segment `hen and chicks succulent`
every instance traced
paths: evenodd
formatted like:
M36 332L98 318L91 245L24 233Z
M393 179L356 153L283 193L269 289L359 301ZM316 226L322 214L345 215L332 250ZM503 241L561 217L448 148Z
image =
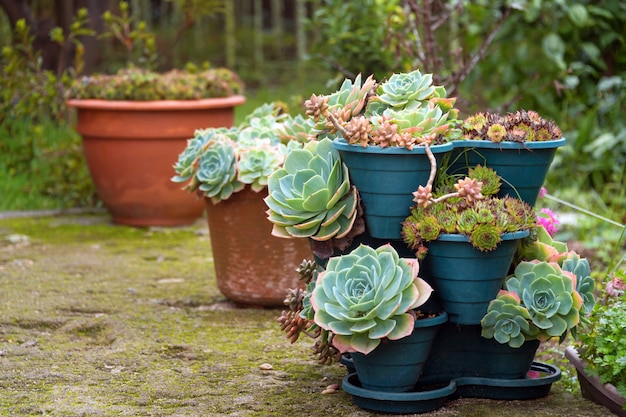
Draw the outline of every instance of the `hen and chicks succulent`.
M427 252L427 242L438 238L443 233L468 235L472 245L483 252L494 250L502 240L501 236L505 233L531 229L536 225L536 216L534 210L522 200L510 197L499 198L495 196L500 189L501 179L492 168L477 166L469 170L469 175L452 184L450 180L442 179L439 186L432 192L426 187L422 187L414 194L417 205L411 208L411 213L403 223L402 232L404 242L412 249L416 250L417 258L423 258Z
M563 134L560 129L553 121L542 118L537 112L533 111L520 110L515 112L502 115L494 113L482 112L476 113L463 120L462 127L462 138L466 140L488 140L495 143L499 143L503 141L522 142L547 141L561 139Z

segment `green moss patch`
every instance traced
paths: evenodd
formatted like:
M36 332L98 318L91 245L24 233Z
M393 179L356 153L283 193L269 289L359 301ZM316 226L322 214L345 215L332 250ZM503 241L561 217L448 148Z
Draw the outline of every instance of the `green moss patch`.
M340 365L321 366L310 353L311 340L301 340L292 345L285 339L276 321L280 310L235 308L218 292L205 222L175 229L137 228L112 225L107 216L70 216L57 218L9 219L0 222L0 416L320 416L329 415L359 417L377 415L353 406L350 396L341 390L329 395L320 394L330 384L339 383L346 371ZM610 416L606 410L563 390L557 382L547 398L523 402L507 402L470 399L451 401L429 416ZM270 364L272 369L262 370L262 364Z

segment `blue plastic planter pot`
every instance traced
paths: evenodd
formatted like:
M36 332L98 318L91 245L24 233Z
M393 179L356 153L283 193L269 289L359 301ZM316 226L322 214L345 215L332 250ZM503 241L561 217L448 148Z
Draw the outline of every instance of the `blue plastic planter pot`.
M405 392L413 388L418 380L423 367L429 355L432 343L440 326L448 320L448 315L444 312L436 317L416 320L413 333L409 336L396 340L385 340L375 349L367 355L357 352L351 354L353 363L363 388L371 390L389 392Z
M447 172L451 174L467 174L468 168L478 165L488 166L494 169L503 179L503 184L498 196L508 195L521 199L531 205L535 205L540 189L544 182L558 147L565 145L567 139L563 138L558 140L538 142L528 142L524 143L510 142L495 143L483 140L453 141L454 149L451 153L450 162Z
M482 252L472 246L467 235L455 234L441 234L438 239L427 243L428 252L421 265L421 276L432 285L444 309L448 313L450 321L457 324L479 324L482 318L486 313L489 302L495 298L501 288L509 269L520 239L527 237L530 232L526 230L502 235L502 241L495 250L488 252Z
M341 139L333 141L333 147L338 150L343 161L348 167L351 181L359 191L364 212L366 227L370 235L375 238L386 239L401 239L401 223L410 215L410 207L414 205L412 193L417 190L418 186L427 184L430 173L430 163L424 147L416 147L412 150L396 147L382 148L378 146L369 146L351 145ZM439 166L444 155L453 149L452 143L430 146Z
M440 382L463 377L474 377L508 379L524 378L532 365L535 354L540 344L537 340L527 341L519 348L513 348L506 344L500 344L494 339L486 339L481 336L482 325L462 326L447 322L439 331L431 349L431 354L423 370L423 381Z

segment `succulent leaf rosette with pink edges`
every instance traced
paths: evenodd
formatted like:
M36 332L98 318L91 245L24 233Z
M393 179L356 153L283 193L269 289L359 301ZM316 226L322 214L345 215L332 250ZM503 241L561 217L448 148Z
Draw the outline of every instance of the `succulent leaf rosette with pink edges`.
M375 249L369 246L361 245L348 254L330 258L325 271L319 273L311 298L315 323L322 328L333 333L333 345L341 352L359 352L367 354L376 348L384 338L395 340L408 336L413 332L416 314L412 311L425 303L432 293L432 287L418 276L419 267L418 260L401 258L392 246L388 244Z

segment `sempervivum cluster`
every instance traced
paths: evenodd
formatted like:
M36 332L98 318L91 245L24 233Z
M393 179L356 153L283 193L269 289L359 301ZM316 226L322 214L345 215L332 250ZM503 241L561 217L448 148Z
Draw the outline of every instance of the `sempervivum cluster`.
M487 252L495 249L502 240L502 234L506 233L532 229L536 224L536 214L530 206L521 200L510 197L496 198L495 194L500 190L501 180L492 168L477 166L470 170L469 175L451 186L442 185L432 193L429 186L420 188L414 194L417 205L412 208L410 216L403 222L402 233L404 241L410 248L416 250L417 258L422 258L427 254L426 242L437 239L442 233L467 235L475 248Z
M463 122L462 126L463 134L463 139L472 140L488 140L497 143L504 141L521 142L543 141L556 140L562 138L562 133L560 129L553 121L542 118L537 112L533 111L520 110L513 113L509 113L505 115L485 112L480 112L467 117Z

